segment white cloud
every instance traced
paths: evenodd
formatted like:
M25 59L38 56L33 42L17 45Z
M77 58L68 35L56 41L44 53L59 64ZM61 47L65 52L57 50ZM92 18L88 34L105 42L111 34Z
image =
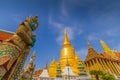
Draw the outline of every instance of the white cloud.
M79 35L82 34L83 30L82 29L78 29L77 26L72 27L74 26L70 27L72 26L67 26L64 24L53 21L52 16L49 16L49 21L48 21L51 26L55 28L54 29L57 33L58 31L58 37L56 39L57 43L61 45L64 37L64 30L66 27L67 33L69 40L73 40L75 35ZM53 28L52 27L52 29L53 29Z
M95 33L94 31L94 33L90 33L88 36L88 40L92 41L93 40L99 40L103 38L104 37L113 37L111 38L118 36L119 32L118 34L119 31L116 29L107 29L109 30L100 31Z
M70 27L66 27L67 33L68 36L70 40L74 39L74 35L75 33L74 29Z
M65 4L64 0L62 0L61 7L61 12L63 17L69 17L69 15L65 6Z
M74 25L77 23L72 23L71 25L67 25L63 23L61 23L64 22L68 21L68 20L70 17L68 12L68 8L66 2L63 0L62 1L60 7L61 12L59 16L58 16L62 22L61 22L57 22L56 19L55 21L51 14L49 15L49 19L48 23L53 27L55 27L51 29L53 30L54 29L57 33L58 31L58 35L56 39L56 42L61 45L63 41L64 35L64 30L66 27L67 33L69 40L73 40L75 36L76 35L80 35L84 32L83 31L81 28L80 30L81 26L79 25Z
M58 30L62 30L64 25L56 22L52 20L52 16L49 16L49 19L48 23L54 27L54 28Z

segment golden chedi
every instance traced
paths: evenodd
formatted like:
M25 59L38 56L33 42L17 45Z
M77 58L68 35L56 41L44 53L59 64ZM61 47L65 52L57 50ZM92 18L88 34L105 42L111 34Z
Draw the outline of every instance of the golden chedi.
M69 65L74 73L75 73L76 77L78 74L78 62L79 58L75 52L74 49L69 40L66 32L66 28L64 31L64 38L62 46L60 53L60 58L58 62L59 62L61 67L62 72L63 74L63 71L67 64L69 64ZM56 77L56 71L58 63L53 60L50 64L49 71L50 78L51 77Z
M75 66L77 58L77 55L76 55L73 47L68 39L66 32L66 29L64 32L64 40L62 46L62 48L60 54L60 63L62 71L63 71L63 70L67 64L68 63L72 69L74 73L75 72L77 75L77 66Z
M56 77L56 72L57 66L57 62L53 59L50 64L48 72L49 72L49 76L52 77Z

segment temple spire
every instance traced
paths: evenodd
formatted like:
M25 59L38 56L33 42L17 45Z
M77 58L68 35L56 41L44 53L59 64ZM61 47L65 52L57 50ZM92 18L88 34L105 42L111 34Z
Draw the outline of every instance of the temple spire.
M70 42L68 38L66 28L64 30L64 39L63 44L70 44Z
M89 41L87 39L88 49L88 53L86 57L85 61L87 61L92 58L96 57L98 54L94 49L95 48L92 48Z
M105 53L106 52L111 52L111 50L106 44L103 40L100 40L100 43Z
M36 56L36 52L34 51L31 57L31 58L35 58Z
M32 79L33 73L35 69L36 64L35 66L34 61L36 56L35 55L35 51L34 51L31 57L29 62L28 63L26 68L25 71L23 71L20 77L21 78L27 79L30 80Z
M88 39L86 39L88 45L88 49L92 47L91 46L90 43Z
M48 78L49 76L47 66L47 62L42 72L39 76L40 78L44 77Z
M35 55L35 51L34 51L30 59L30 61L29 61L25 71L30 72L29 70L31 70L31 68L36 68L35 67L34 61L36 56ZM31 66L32 66L33 67L31 67Z
M48 69L48 63L46 63L46 66L45 64L44 69Z

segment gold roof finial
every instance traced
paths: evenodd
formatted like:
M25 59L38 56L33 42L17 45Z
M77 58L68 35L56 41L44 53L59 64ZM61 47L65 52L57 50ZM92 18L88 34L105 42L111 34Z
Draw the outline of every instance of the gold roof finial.
M118 60L118 56L116 56L116 55L106 44L103 40L100 40L100 44L101 44L104 51L105 53L106 51L108 55L109 55L114 59Z
M66 28L64 30L64 39L63 44L70 44L70 42L68 38Z
M66 31L66 27L64 30L65 35L67 32Z
M103 40L100 40L100 43L105 53L106 52L111 52L112 51L106 44Z
M88 45L88 49L92 47L91 46L89 41L86 37L86 40Z
M34 51L31 57L31 58L36 57L36 52Z
M53 63L55 60L53 57L52 59Z

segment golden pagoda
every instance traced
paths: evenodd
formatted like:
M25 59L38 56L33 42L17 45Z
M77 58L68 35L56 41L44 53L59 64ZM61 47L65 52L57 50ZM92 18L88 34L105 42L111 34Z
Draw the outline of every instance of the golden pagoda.
M100 42L102 46L104 51L102 52L104 53L97 53L90 45L90 43L88 43L88 53L84 62L85 66L87 72L89 72L93 70L97 70L104 71L109 73L114 74L118 76L120 76L120 62L118 56L117 57L116 52L112 51L105 43L104 41L100 40Z
M66 32L66 28L64 31L64 38L62 46L60 53L60 58L58 62L57 62L53 59L50 64L49 69L49 73L50 77L56 77L57 72L56 72L58 64L59 61L59 63L61 68L62 74L63 72L63 71L68 63L69 65L76 76L77 76L79 71L78 68L78 64L79 58L75 52L74 49L69 40Z
M52 58L52 61L51 62L48 70L50 78L51 77L56 77L56 75L57 63L54 58L53 60Z
M77 65L78 63L78 57L75 52L73 47L68 39L66 31L66 30L65 28L64 34L64 38L61 50L60 55L60 61L59 61L61 66L62 72L63 70L68 63L69 65L72 69L75 74L77 75L78 73Z

